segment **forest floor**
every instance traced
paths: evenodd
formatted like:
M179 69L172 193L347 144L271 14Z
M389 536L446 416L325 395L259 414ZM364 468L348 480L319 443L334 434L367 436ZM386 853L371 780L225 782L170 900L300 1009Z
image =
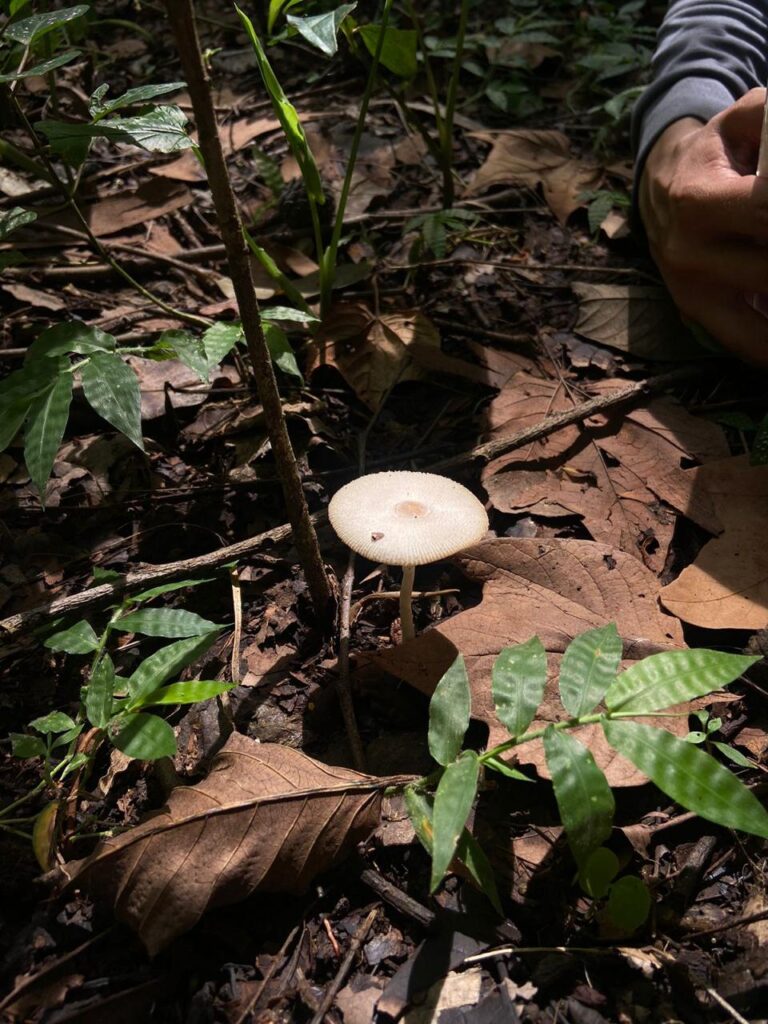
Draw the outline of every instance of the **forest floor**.
M349 554L320 516L319 540L351 622L349 677L367 773L381 777L429 774L428 703L449 651L464 654L474 692L470 746L483 749L497 727L488 711L491 661L503 648L538 635L555 664L576 632L616 622L628 660L682 645L762 654L768 600L764 514L768 470L746 458L765 406L764 380L751 369L700 352L670 306L654 267L627 228L632 172L625 117L613 124L604 103L641 80L633 63L602 79L589 54L615 58L622 39L644 63L655 18L588 3L562 6L576 26L552 19L553 43L510 28L506 10L476 12L454 129L455 200L443 211L440 173L414 123L431 132L434 118L420 78L406 89L410 122L396 101L396 76L371 101L346 218L336 298L317 335L290 333L297 361L278 370L281 393L311 512L321 513L334 492L365 469L441 471L468 486L486 504L492 530L485 541L456 558L417 569L416 640L402 645L396 594L400 570L357 559L352 591L343 589ZM482 791L472 825L494 868L505 916L458 874L429 896L429 864L399 797L384 796L377 819L338 867L218 906L152 955L99 894L57 887L36 858L26 825L0 831L0 949L4 958L3 1021L318 1022L418 1021L424 1024L706 1022L768 1019L768 908L765 844L684 813L598 742L593 754L614 788L617 815L610 844L624 871L642 877L654 900L646 923L624 932L579 888L540 752L519 756L528 785L496 776ZM11 163L0 165L0 212L19 205L39 215L11 240L25 260L3 271L0 357L5 374L16 370L40 329L75 318L115 336L140 384L144 453L91 410L77 387L42 509L17 439L1 456L0 607L4 637L0 696L5 735L52 711L74 713L87 659L44 646L44 636L81 618L103 629L111 600L87 595L93 584L120 586L125 574L173 564L175 577L201 576L201 557L281 527L287 518L261 412L240 353L228 356L205 383L181 361L141 358L141 347L186 325L172 310L225 322L238 315L203 170L190 151L169 156L99 140L91 147L78 192L93 235L138 281L172 309L167 313L119 277L44 184ZM340 712L338 635L318 628L295 553L287 541L267 535L240 558L213 558L203 584L162 594L157 601L228 625L186 676L237 683L226 696L171 710L179 782L198 783L232 732L341 768L359 768ZM227 162L246 223L311 305L318 297L318 271L297 171L233 12L208 2L203 29ZM89 855L103 834L131 828L166 800L169 773L104 746L89 767L24 804L32 817L62 799L54 835L36 829L35 850L53 868ZM58 72L62 116L77 121L94 86L109 80L112 96L147 82L183 78L160 7L102 4L80 61ZM359 62L345 52L330 62L297 40L269 51L283 86L299 112L328 191L338 196L364 79ZM680 734L718 718L709 738L737 749L740 777L759 793L767 755L765 672L760 663L704 713L700 701L676 725ZM41 758L16 758L0 745L0 785L8 804L39 786ZM129 674L154 642L125 631L114 654L120 673ZM47 79L30 77L17 92L36 119L50 101ZM262 306L288 304L258 267ZM264 834L292 831L278 815L254 824ZM187 868L186 889L205 883L205 864ZM25 151L24 128L11 119L5 136ZM585 417L577 407L596 397L606 401ZM568 423L554 427L546 417L575 410ZM192 117L184 90L168 97ZM621 388L649 381L618 402Z

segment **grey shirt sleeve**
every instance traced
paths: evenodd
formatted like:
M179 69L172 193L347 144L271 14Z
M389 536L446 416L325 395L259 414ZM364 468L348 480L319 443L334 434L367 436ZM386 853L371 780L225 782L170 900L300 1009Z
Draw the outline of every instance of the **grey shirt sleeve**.
M765 85L768 77L768 0L672 0L659 31L651 83L639 99L633 112L632 135L637 167L636 182L648 151L660 133L673 122L687 116L697 117L705 122L739 98L752 87Z

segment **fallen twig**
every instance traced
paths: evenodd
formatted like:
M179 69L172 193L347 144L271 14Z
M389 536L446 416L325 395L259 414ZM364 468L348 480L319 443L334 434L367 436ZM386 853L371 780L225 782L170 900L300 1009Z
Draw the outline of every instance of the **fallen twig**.
M327 989L316 1013L312 1019L311 1024L322 1024L322 1023L351 967L355 956L368 934L379 911L377 906L369 913L352 939L348 952L335 977Z

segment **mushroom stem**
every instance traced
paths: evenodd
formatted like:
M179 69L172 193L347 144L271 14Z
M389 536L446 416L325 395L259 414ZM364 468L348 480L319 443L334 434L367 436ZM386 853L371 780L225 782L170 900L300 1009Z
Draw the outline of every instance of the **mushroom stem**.
M400 595L400 611L402 638L404 641L413 639L415 635L412 607L412 595L415 573L415 565L405 565L403 569L403 574Z

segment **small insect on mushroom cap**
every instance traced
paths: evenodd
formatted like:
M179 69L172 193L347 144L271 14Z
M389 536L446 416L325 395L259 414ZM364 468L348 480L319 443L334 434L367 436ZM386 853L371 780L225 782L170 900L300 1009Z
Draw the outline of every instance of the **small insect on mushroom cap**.
M482 539L488 529L488 517L482 504L468 489L448 478L428 473L397 471L371 474L358 478L339 490L332 498L328 510L330 523L340 538L354 551L373 561L391 565L420 565L446 558Z

